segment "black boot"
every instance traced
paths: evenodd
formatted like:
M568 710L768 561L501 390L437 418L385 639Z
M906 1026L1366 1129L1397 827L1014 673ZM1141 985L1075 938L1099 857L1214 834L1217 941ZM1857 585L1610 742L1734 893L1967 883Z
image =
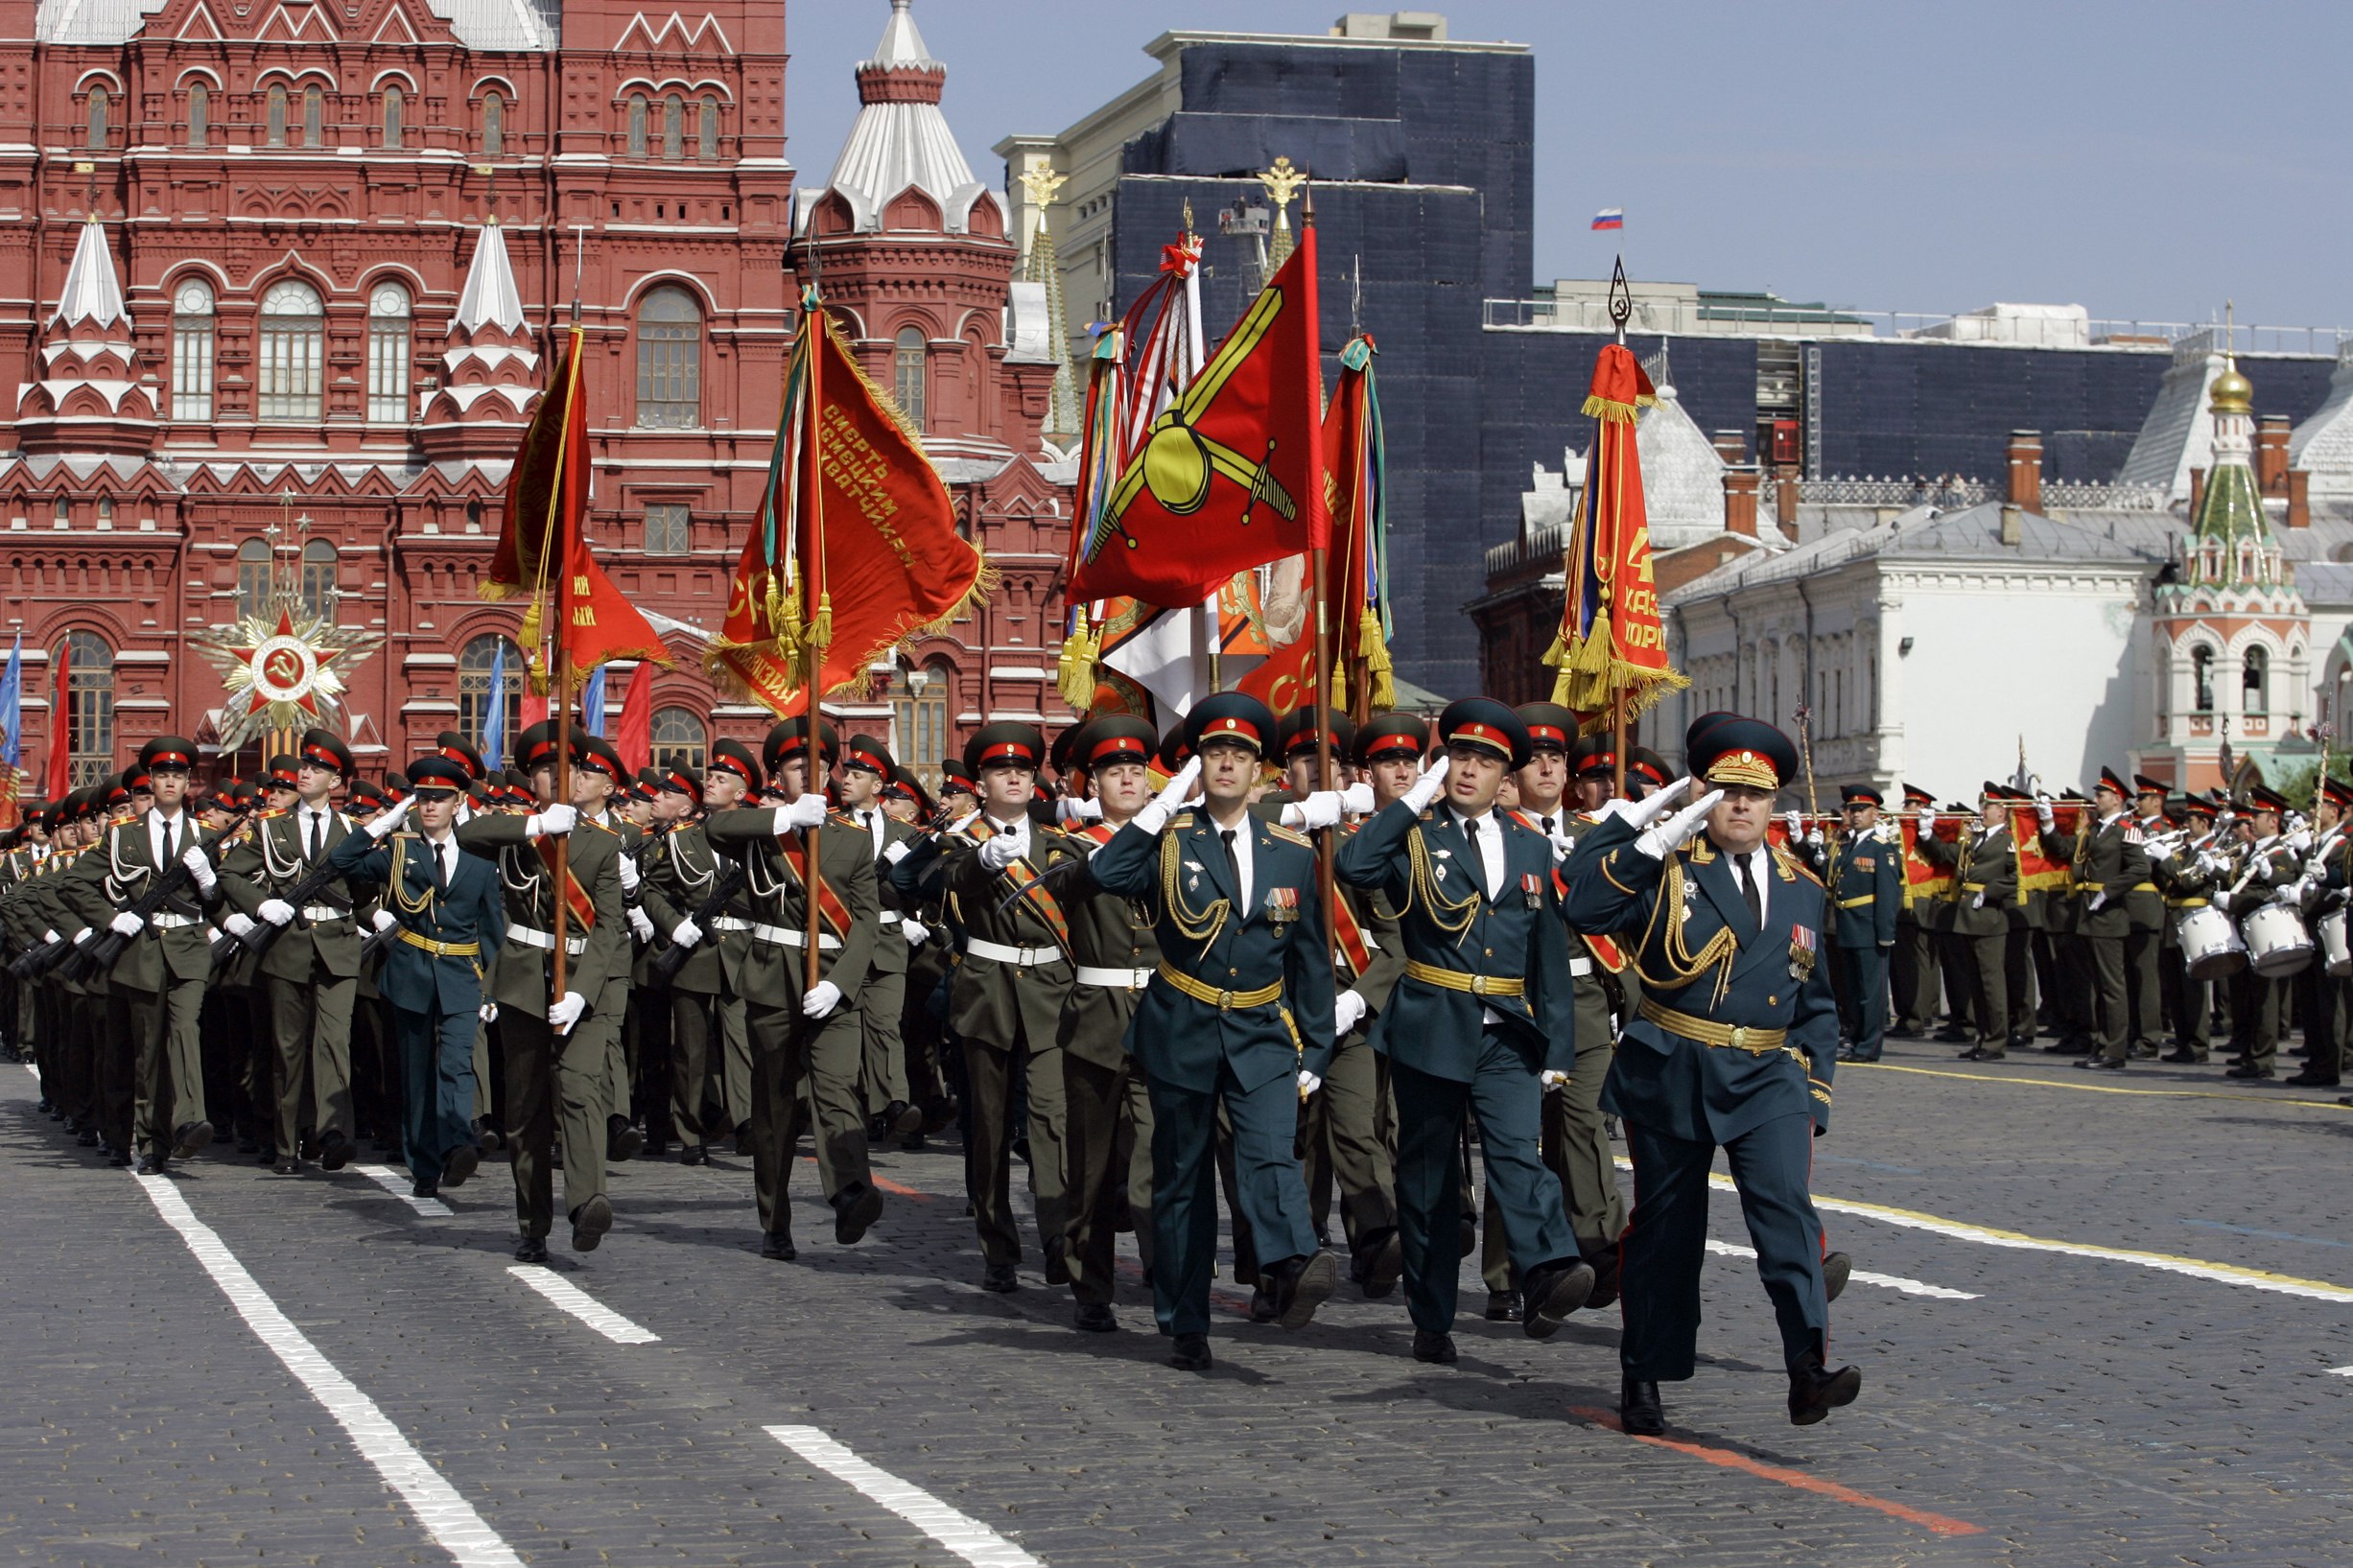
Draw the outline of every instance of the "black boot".
M1622 1378L1619 1413L1624 1431L1634 1436L1659 1436L1665 1432L1665 1424L1658 1382L1634 1378Z
M1826 1371L1820 1351L1808 1351L1798 1365L1790 1369L1789 1413L1792 1425L1810 1425L1824 1420L1832 1409L1851 1404L1859 1393L1862 1379L1858 1369L1851 1366Z

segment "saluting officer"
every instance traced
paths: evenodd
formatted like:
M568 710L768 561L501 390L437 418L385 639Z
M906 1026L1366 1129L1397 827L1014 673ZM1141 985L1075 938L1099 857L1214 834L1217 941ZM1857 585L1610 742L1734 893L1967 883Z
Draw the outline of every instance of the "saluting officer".
M1129 1026L1128 1044L1147 1077L1153 1114L1155 1315L1179 1369L1208 1370L1209 1289L1216 1247L1215 1148L1220 1106L1232 1127L1238 1205L1248 1216L1273 1320L1292 1329L1306 1324L1337 1280L1337 1259L1318 1246L1307 1218L1304 1180L1293 1151L1299 1093L1315 1091L1333 1052L1333 977L1314 852L1305 835L1253 815L1249 806L1277 723L1264 704L1243 693L1225 691L1193 706L1183 729L1191 757L1161 793L1091 857L1092 876L1106 891L1149 902L1162 959ZM1178 810L1198 785L1204 798L1199 810Z
M1629 1433L1659 1435L1665 1424L1657 1383L1694 1375L1710 1168L1717 1147L1724 1148L1783 1341L1792 1423L1810 1424L1857 1397L1862 1377L1854 1367L1826 1370L1828 1317L1820 1224L1808 1191L1812 1138L1827 1129L1838 1028L1834 999L1820 962L1825 890L1788 852L1766 843L1773 799L1799 763L1795 745L1771 724L1722 713L1697 720L1685 737L1686 759L1712 789L1670 817L1674 787L1602 823L1581 841L1567 867L1569 919L1591 928L1639 933L1636 966L1645 995L1613 1063L1605 1104L1624 1119L1635 1181L1635 1204L1624 1245L1621 1419Z
M378 984L390 1012L399 1059L402 1140L416 1197L431 1197L470 1178L481 1158L471 1125L478 1094L473 1048L486 994L482 976L498 960L506 927L497 866L489 859L461 852L454 828L468 776L464 764L439 754L418 760L407 770L413 791L336 844L328 860L348 881L374 883L386 891L372 924L379 929L397 929L397 939L386 948Z
M1877 1062L1881 1057L1887 1018L1889 963L1898 933L1898 916L1903 903L1902 848L1892 825L1881 824L1882 793L1872 785L1842 785L1843 837L1826 852L1828 890L1834 911L1834 944L1852 1017L1850 1042L1841 1061Z

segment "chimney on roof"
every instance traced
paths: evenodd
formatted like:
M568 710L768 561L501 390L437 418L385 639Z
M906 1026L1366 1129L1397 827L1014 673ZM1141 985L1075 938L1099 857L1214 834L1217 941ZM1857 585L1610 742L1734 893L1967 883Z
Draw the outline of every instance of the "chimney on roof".
M2308 491L2309 472L2303 469L2291 468L2285 473L2287 501L2286 526L2290 528L2308 528L2311 525Z
M2193 466L2190 471L2190 486L2188 507L2188 518L2194 529L2200 511L2203 492L2205 485L2206 472L2205 468Z
M1786 538L1794 544L1798 537L1799 482L1794 469L1784 468L1778 474L1776 490L1776 522Z
M2022 544L2024 510L2017 504L2004 504L2001 509L1999 540L2004 547L2016 548Z
M2290 457L2291 421L2285 414L2264 414L2259 419L2254 456L2255 472L2259 492L2268 498L2286 495Z
M2012 433L2008 447L2008 481L2006 501L2010 507L2041 512L2042 446L2037 431L2020 430Z
M1757 534L1757 519L1761 474L1754 464L1735 463L1726 468L1723 477L1726 531L1753 539Z
M1743 433L1738 430L1719 430L1712 434L1711 443L1719 457L1729 466L1738 466L1747 461L1747 443Z

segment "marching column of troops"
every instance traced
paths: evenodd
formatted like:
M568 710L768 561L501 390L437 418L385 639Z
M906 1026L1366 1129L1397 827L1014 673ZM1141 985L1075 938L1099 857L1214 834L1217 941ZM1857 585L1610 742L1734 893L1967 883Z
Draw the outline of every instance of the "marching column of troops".
M11 1047L38 1067L44 1107L83 1148L151 1178L229 1145L286 1178L397 1149L419 1199L451 1193L502 1153L512 1169L520 1261L544 1261L559 1217L575 1251L596 1250L615 1222L612 1166L749 1155L762 1255L796 1259L790 1187L804 1135L838 1247L888 1222L876 1157L955 1133L985 1291L1016 1292L1032 1257L1086 1331L1115 1331L1121 1267L1137 1272L1178 1368L1205 1369L1220 1244L1257 1320L1300 1328L1338 1288L1404 1301L1419 1360L1451 1365L1460 1276L1475 1256L1488 1317L1547 1339L1577 1311L1621 1310L1621 1416L1634 1432L1664 1430L1659 1384L1694 1374L1710 1164L1725 1150L1784 1346L1791 1419L1806 1424L1857 1397L1860 1372L1829 1358L1828 1307L1849 1276L1808 1196L1811 1139L1827 1130L1834 1066L1927 1019L1941 974L1980 1054L1997 1055L2017 1034L2012 917L1989 828L1948 846L1924 817L1920 845L1954 858L1953 896L1932 909L1909 898L1898 839L1871 791L1849 791L1844 833L1776 835L1773 806L1799 770L1796 747L1769 723L1708 714L1684 737L1690 779L1637 746L1622 758L1563 708L1464 699L1439 716L1290 714L1223 692L1167 733L1115 715L1046 738L1026 723L986 724L930 789L875 738L788 718L755 750L723 738L703 766L629 770L602 737L534 724L499 772L455 733L378 784L332 732L314 731L260 779L192 787L199 748L158 736L125 775L32 807L0 854ZM2341 898L2347 855L2331 807L2307 844L2257 812L2247 870L2217 845L2111 819L2046 846L2102 889L2052 946L2055 987L2079 986L2082 1036L2128 1057L2141 1027L2139 901ZM2284 1000L2267 981L2234 991L2228 1011L2268 1071ZM2204 985L2172 980L2146 1017L2205 1017ZM1635 1173L1631 1209L1617 1181L1616 1135Z

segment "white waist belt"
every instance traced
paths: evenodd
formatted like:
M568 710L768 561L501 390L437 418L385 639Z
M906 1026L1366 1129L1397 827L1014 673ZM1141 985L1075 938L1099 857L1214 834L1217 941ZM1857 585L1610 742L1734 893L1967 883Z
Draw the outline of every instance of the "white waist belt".
M1023 968L1038 967L1064 961L1064 956L1060 948L1007 946L976 939L967 939L966 949L968 955ZM1127 983L1123 978L1118 983L1123 986Z
M1080 966L1073 969L1077 984L1109 989L1140 991L1146 987L1154 971L1151 968L1127 969Z
M353 918L352 912L322 905L302 906L299 912L304 918L316 922L326 922L338 920L345 920Z
M1578 977L1588 977L1592 971L1592 962L1589 957L1579 955L1571 958L1569 962L1569 971L1572 975Z
M519 924L508 924L506 933L506 940L552 952L555 945L553 933ZM565 950L568 956L576 956L584 951L586 938L566 936Z
M753 929L753 923L741 917L726 915L714 916L710 924L710 928L715 931L723 932L745 932Z
M806 934L802 929L757 923L751 923L749 928L755 940L798 948L806 948ZM820 951L838 951L842 945L840 940L830 934L820 933L818 945Z
M193 926L202 924L200 918L165 911L159 911L148 917L149 923L153 928L160 929L179 928Z

